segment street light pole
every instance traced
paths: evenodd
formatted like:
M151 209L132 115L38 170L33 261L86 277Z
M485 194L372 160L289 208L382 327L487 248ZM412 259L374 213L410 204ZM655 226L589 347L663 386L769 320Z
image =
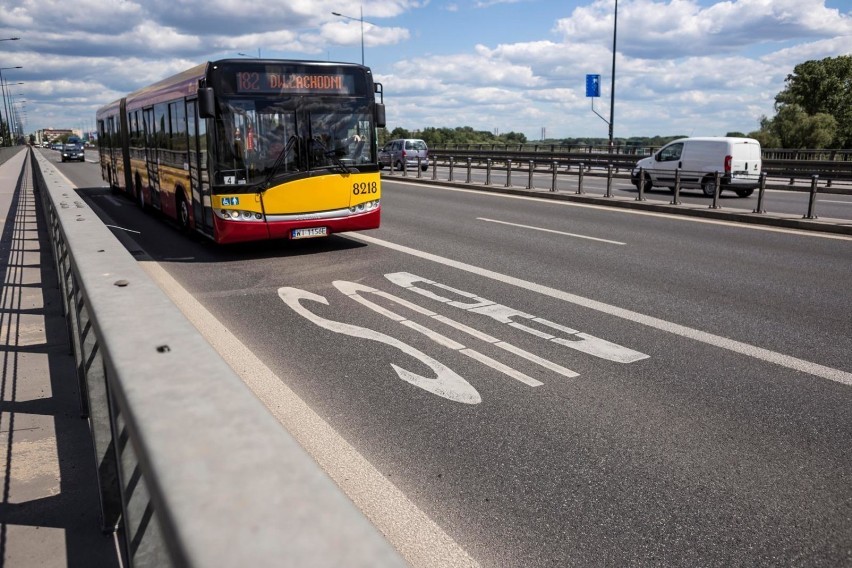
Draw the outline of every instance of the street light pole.
M618 0L615 0L614 24L613 29L612 67L611 86L610 116L609 123L609 150L611 154L614 146L613 134L614 112L615 90L616 57L617 20L617 14Z
M360 10L360 17L356 18L349 16L336 12L332 12L332 15L343 18L351 20L360 22L361 44L361 51L362 59L361 64L364 65L365 63L364 31L364 25L365 21L363 18L363 5L361 5ZM369 21L365 22L372 25L376 25Z

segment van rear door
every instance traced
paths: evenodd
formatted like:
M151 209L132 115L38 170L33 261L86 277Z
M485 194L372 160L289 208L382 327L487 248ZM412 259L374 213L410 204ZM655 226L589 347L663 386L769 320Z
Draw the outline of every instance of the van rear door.
M743 179L752 180L756 182L759 177L762 170L762 161L760 144L755 140L748 140L743 139L733 141L731 145L731 159L730 170L732 179Z

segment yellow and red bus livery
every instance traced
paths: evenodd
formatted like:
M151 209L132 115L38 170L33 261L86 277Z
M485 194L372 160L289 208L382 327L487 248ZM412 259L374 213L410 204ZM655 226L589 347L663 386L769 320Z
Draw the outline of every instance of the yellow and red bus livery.
M101 169L105 181L134 199L140 207L157 209L187 230L195 230L220 243L274 239L294 239L327 236L336 232L374 229L380 225L381 193L376 128L384 126L385 114L381 84L374 82L369 68L353 64L281 60L231 59L205 63L125 96L97 110Z

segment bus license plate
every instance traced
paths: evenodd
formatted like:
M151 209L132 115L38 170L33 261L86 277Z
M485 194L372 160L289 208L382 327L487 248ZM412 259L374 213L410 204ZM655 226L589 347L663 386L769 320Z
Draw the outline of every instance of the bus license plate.
M315 227L309 228L293 229L291 233L291 238L294 239L308 238L319 237L323 237L327 236L327 227Z

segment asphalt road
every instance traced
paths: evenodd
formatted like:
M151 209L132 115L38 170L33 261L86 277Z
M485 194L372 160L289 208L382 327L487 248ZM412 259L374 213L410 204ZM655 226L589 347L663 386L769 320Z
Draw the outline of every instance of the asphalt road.
M95 164L60 164L60 169L138 255L155 261L419 509L482 566L839 566L852 564L852 268L852 238L790 231L384 181L382 229L321 240L222 247L179 234L175 228L104 188Z
M770 188L766 190L762 207L763 212L799 215L805 216L809 211L810 185L807 180L798 180L791 186L788 179L772 178L767 183ZM828 188L826 180L818 182L818 193L812 214L820 218L852 220L852 185L847 181L833 183L832 188ZM750 212L758 208L758 191L747 198L740 198L734 192L725 190L720 193L719 206L723 208L740 209ZM589 173L584 173L583 192L593 196L603 196L606 192L607 183L605 170L594 169ZM611 186L612 196L638 197L638 190L630 183L629 172L621 170L614 176ZM579 187L577 168L568 171L560 168L556 181L557 192L576 193ZM711 205L713 198L705 197L700 189L684 189L679 195L679 201L684 204ZM541 169L534 172L532 187L539 190L550 190L554 184L552 172ZM673 192L666 188L656 187L643 195L647 200L669 204L673 198ZM528 170L512 169L511 187L526 188L529 183ZM490 184L501 188L506 185L508 175L504 167L492 169ZM471 168L470 183L477 185L486 185L488 178L485 168ZM453 167L453 181L463 182L468 179L467 168L466 163ZM438 166L436 176L438 180L447 181L450 177L449 167ZM431 164L428 170L419 174L424 178L431 180L433 173ZM417 178L417 172L415 168L404 173L408 178ZM384 174L401 177L403 173L397 170L391 175L389 168L384 168Z

